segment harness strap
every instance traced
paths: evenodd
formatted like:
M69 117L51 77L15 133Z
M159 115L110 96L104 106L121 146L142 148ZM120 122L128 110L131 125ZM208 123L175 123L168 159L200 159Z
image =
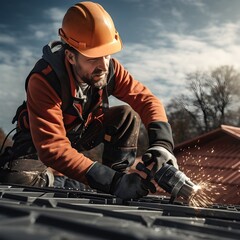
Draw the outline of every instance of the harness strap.
M64 61L64 51L63 44L58 42L56 44L58 45L54 46L54 43L51 44L51 48L48 44L43 49L43 59L50 65L57 76L58 79L60 83L61 93L62 104L62 108L63 112L66 110L71 103L71 95L70 80L68 75L67 72Z
M45 46L43 49L43 57L37 62L32 70L29 74L25 82L25 89L27 92L28 83L30 78L32 74L37 73L48 80L49 83L53 88L62 100L62 111L65 112L73 103L74 99L71 94L70 80L65 66L64 57L64 51L63 44L59 42L55 42ZM114 89L115 83L114 64L112 60L110 60L108 79L107 86L98 92L102 92L102 99L101 106L103 111L107 111L109 107L109 102L108 98L112 93ZM25 100L22 105L18 109L16 114L13 119L12 123L18 121L19 129L29 129L28 122L28 117L26 104ZM53 70L46 74L42 72L50 65ZM99 105L90 110L92 111L98 107Z

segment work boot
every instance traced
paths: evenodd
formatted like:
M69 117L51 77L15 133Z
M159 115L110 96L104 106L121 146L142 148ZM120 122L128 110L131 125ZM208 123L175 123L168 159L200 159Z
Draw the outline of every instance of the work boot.
M41 187L46 187L53 186L54 178L52 173L40 160L32 159L15 159L10 162L8 168L7 166L1 169L0 170L0 182L6 184L17 184L30 186Z

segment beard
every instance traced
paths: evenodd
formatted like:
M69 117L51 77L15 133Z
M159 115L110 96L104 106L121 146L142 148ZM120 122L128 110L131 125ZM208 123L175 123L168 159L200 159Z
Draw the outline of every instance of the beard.
M108 73L106 72L104 72L100 70L96 69L90 77L83 76L82 79L84 82L91 86L96 88L101 89L107 85L107 77Z

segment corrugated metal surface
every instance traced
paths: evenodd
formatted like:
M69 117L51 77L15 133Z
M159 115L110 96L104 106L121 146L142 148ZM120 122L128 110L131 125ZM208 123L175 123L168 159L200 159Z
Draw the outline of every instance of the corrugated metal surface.
M212 240L219 239L240 239L240 206L233 206L213 205L206 208L193 208L184 203L180 202L169 203L169 198L158 196L148 196L137 200L123 201L110 195L96 192L97 191L84 191L63 189L45 188L37 188L22 186L14 186L0 185L0 240L28 240L32 239L37 240L66 240L70 239L103 240L118 240L157 240L162 239L167 240L182 240L189 239L193 240L212 239Z
M240 128L233 127L225 125L216 130L200 136L199 137L176 146L175 150L175 156L177 157L181 170L188 176L196 182L205 181L210 183L217 188L218 194L215 198L216 203L235 204L240 204Z

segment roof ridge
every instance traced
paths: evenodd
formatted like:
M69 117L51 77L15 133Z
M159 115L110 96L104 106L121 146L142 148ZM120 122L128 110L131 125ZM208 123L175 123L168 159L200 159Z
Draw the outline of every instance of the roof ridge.
M240 127L233 126L227 125L221 125L221 127L220 125L221 129L225 130L224 131L229 133L233 135L238 137L239 139L240 137Z
M177 148L181 148L181 147L186 145L189 144L193 143L197 141L198 142L203 139L207 137L212 135L213 134L220 132L225 132L225 133L230 135L235 138L240 139L240 127L238 127L227 125L219 125L221 126L217 128L194 137L191 139L186 140L180 143L176 144L175 149Z

